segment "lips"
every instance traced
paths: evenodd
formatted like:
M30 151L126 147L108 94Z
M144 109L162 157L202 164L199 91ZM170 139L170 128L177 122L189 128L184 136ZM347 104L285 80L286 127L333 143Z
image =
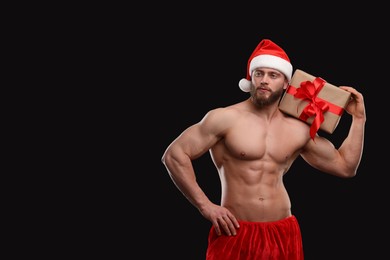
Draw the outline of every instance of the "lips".
M270 92L271 90L267 88L261 87L260 87L256 90L263 92Z

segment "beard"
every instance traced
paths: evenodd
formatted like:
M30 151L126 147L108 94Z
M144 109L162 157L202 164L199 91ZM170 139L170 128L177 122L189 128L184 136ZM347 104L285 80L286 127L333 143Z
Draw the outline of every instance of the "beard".
M280 101L280 99L283 93L284 93L284 89L282 88L276 91L271 91L269 88L270 93L269 97L268 95L258 94L256 89L253 89L251 92L251 97L254 103L255 104L260 107L268 106Z

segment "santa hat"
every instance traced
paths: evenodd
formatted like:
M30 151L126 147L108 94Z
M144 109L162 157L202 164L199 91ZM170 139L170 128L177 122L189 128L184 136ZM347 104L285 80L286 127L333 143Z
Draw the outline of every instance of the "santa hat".
M287 78L289 82L291 80L292 72L293 68L290 62L289 58L283 49L270 40L264 38L257 46L251 55L248 61L247 66L247 73L246 78L241 79L239 82L239 86L242 91L246 92L250 92L251 82L251 77L252 73L256 68L265 67L275 69L281 71Z

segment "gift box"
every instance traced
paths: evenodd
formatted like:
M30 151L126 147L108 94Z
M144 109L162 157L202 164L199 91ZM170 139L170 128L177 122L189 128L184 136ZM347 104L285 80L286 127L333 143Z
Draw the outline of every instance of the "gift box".
M345 109L350 99L351 94L348 92L338 87L327 82L323 79L309 74L301 70L297 69L293 75L290 84L286 90L279 104L279 109L282 111L311 125L310 134L313 139L318 129L320 129L328 133L332 134L336 128Z

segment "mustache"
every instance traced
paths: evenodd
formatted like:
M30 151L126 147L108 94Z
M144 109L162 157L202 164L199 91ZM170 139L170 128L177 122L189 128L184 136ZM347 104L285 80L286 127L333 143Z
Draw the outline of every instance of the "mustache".
M260 89L261 90L266 90L272 92L271 88L270 88L266 86L263 85L261 86L256 87L256 90Z

